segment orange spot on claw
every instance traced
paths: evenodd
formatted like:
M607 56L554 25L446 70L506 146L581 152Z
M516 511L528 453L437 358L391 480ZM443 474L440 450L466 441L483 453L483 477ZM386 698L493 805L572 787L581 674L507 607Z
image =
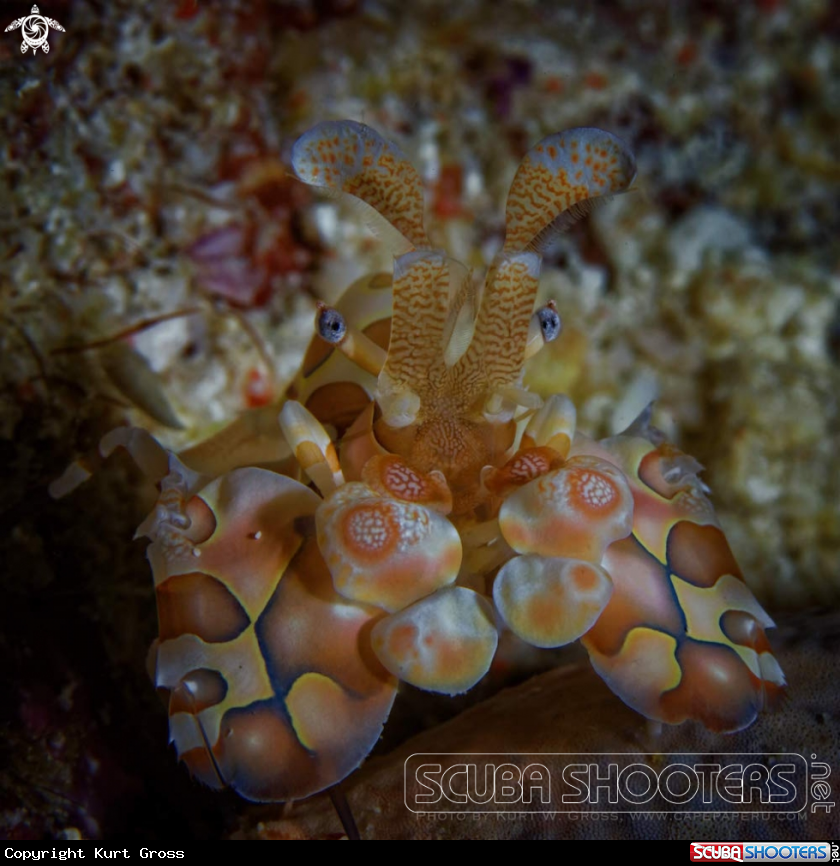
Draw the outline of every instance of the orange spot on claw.
M417 636L417 630L415 626L410 624L401 624L393 627L388 635L389 651L394 657L404 659L409 655L413 655L417 653L414 646ZM426 637L426 642L430 641L430 637Z
M578 509L592 513L600 514L611 510L620 499L614 484L603 474L587 469L570 472L569 479L569 494Z
M584 565L580 565L573 568L570 574L570 578L576 589L582 592L588 592L594 589L599 583L599 577L593 569Z
M549 593L535 595L529 599L526 608L526 618L534 632L538 635L548 634L555 628L558 621L562 620L565 613L561 599Z
M347 547L359 558L379 562L396 547L399 535L399 528L390 509L383 502L363 502L348 511L342 522L341 531Z

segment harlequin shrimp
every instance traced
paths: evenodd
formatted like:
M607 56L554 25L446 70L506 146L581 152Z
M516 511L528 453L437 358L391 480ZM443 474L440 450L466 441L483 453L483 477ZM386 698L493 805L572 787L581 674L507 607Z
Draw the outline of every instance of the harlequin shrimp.
M303 183L358 199L397 232L400 248L391 274L371 274L352 285L335 307L318 306L315 336L283 404L253 411L203 443L175 456L140 428L120 428L102 440L103 455L124 446L161 489L156 506L137 532L152 540L148 550L157 596L159 635L149 659L155 685L168 695L170 740L194 777L213 787L229 786L251 801L299 799L336 784L361 764L381 735L400 682L452 696L470 689L488 672L504 628L534 647L558 647L580 639L598 673L618 697L650 720L673 724L693 719L718 732L746 728L785 684L764 632L772 622L746 587L692 459L673 446L649 423L649 410L621 434L597 442L578 431L572 400L559 394L543 400L523 386L524 366L562 327L553 302L534 311L542 253L549 239L599 202L629 189L637 170L627 144L601 129L577 128L545 137L525 156L513 180L506 206L504 243L483 282L429 241L425 230L422 179L399 150L362 123L323 122L299 138L291 154L294 172Z

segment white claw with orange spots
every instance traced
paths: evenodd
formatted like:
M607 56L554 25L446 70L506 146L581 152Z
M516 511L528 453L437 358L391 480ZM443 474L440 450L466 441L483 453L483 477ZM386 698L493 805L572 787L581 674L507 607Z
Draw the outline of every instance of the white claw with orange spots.
M541 458L546 467L537 477L513 489L501 506L498 525L506 542L521 555L506 562L495 579L493 597L500 615L515 634L536 647L557 647L578 639L591 629L612 597L613 581L601 564L606 549L614 542L630 535L633 525L633 497L625 476L612 463L592 457L576 457L564 462L552 448L534 444L548 441L564 445L573 431L574 419L570 423L563 398L557 398L528 427L526 447L499 474L516 468L516 460ZM546 458L554 453L556 459L549 465Z
M500 571L495 581L493 595L497 610L514 633L526 642L539 647L558 647L578 639L592 627L608 603L613 591L612 580L604 569L592 563L576 560L528 555L512 558Z
M348 599L376 605L390 612L395 612L455 580L461 564L462 552L460 536L454 526L437 511L416 502L408 502L382 495L364 483L354 482L344 485L327 498L315 514L318 545L330 571L336 590Z
M633 527L633 496L624 474L612 464L593 457L574 457L562 466L534 480L512 493L502 505L499 517L501 532L508 544L518 552L585 560L599 565L606 549L610 544L629 535Z
M493 610L489 602L475 591L462 587L447 587L376 623L370 636L374 651L385 668L400 679L422 689L452 695L462 693L473 687L488 671L497 647L498 637Z

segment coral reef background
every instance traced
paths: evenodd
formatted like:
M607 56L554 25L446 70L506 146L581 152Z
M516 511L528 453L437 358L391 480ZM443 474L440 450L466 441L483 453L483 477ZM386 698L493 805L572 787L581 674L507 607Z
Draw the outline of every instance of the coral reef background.
M826 639L807 669L825 689L790 699L799 714L778 722L792 749L819 749L840 768L837 723L809 745L801 712L820 727L838 702L830 676L837 626L795 611L838 606L840 579L840 11L830 0L557 2L398 2L394 0L160 0L150 3L53 0L41 10L66 28L50 34L50 54L20 54L19 33L0 34L0 533L0 649L3 659L0 832L11 838L220 836L251 825L247 804L193 785L166 746L166 720L144 669L145 652L156 631L153 594L141 544L130 540L152 499L128 460L115 457L72 497L53 503L46 486L117 423L143 424L173 448L200 440L243 409L280 398L310 337L315 299L334 300L358 275L390 266L390 255L347 204L317 199L286 174L290 148L297 135L320 120L347 117L366 122L403 147L424 175L434 238L471 267L485 268L502 240L504 196L526 148L550 132L573 126L600 126L628 139L639 158L638 190L615 200L559 240L545 261L540 293L557 300L565 333L528 373L532 387L570 393L580 408L580 427L601 435L622 428L651 396L658 395L654 422L703 463L717 509L750 585L779 622ZM488 693L445 705L409 694L380 751ZM7 2L3 24L29 13L30 2Z

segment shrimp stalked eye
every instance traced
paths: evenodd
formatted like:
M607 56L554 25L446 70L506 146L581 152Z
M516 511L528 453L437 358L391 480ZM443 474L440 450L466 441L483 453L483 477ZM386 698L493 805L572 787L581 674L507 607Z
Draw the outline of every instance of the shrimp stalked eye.
M553 342L560 334L562 326L560 317L556 310L556 306L552 302L537 311L540 326L545 342Z
M328 343L339 344L344 338L347 330L344 316L338 311L333 308L328 308L324 307L321 311L318 318L317 327L318 335Z
M772 623L745 584L698 474L702 467L651 426L649 407L623 434L595 442L578 431L575 403L563 394L536 394L526 388L528 360L560 335L563 323L553 300L535 310L543 252L554 236L610 197L628 191L636 173L635 158L625 142L602 129L577 128L547 136L527 153L516 172L506 203L504 244L483 279L428 241L422 179L399 148L362 123L347 120L323 122L300 137L292 149L292 166L300 181L350 201L385 225L395 252L393 272L363 276L332 306L318 303L313 337L296 378L280 405L257 408L176 456L141 429L121 428L102 439L102 457L123 446L160 490L156 505L137 532L146 537L158 603L159 635L150 655L155 685L169 695L169 738L194 777L215 788L229 786L250 800L291 800L334 786L360 765L378 740L400 682L451 696L474 687L490 669L504 628L534 647L557 647L580 640L595 670L621 700L650 719L676 724L692 718L719 732L743 729L782 691L786 682L765 633ZM52 486L62 496L91 474L81 461Z

